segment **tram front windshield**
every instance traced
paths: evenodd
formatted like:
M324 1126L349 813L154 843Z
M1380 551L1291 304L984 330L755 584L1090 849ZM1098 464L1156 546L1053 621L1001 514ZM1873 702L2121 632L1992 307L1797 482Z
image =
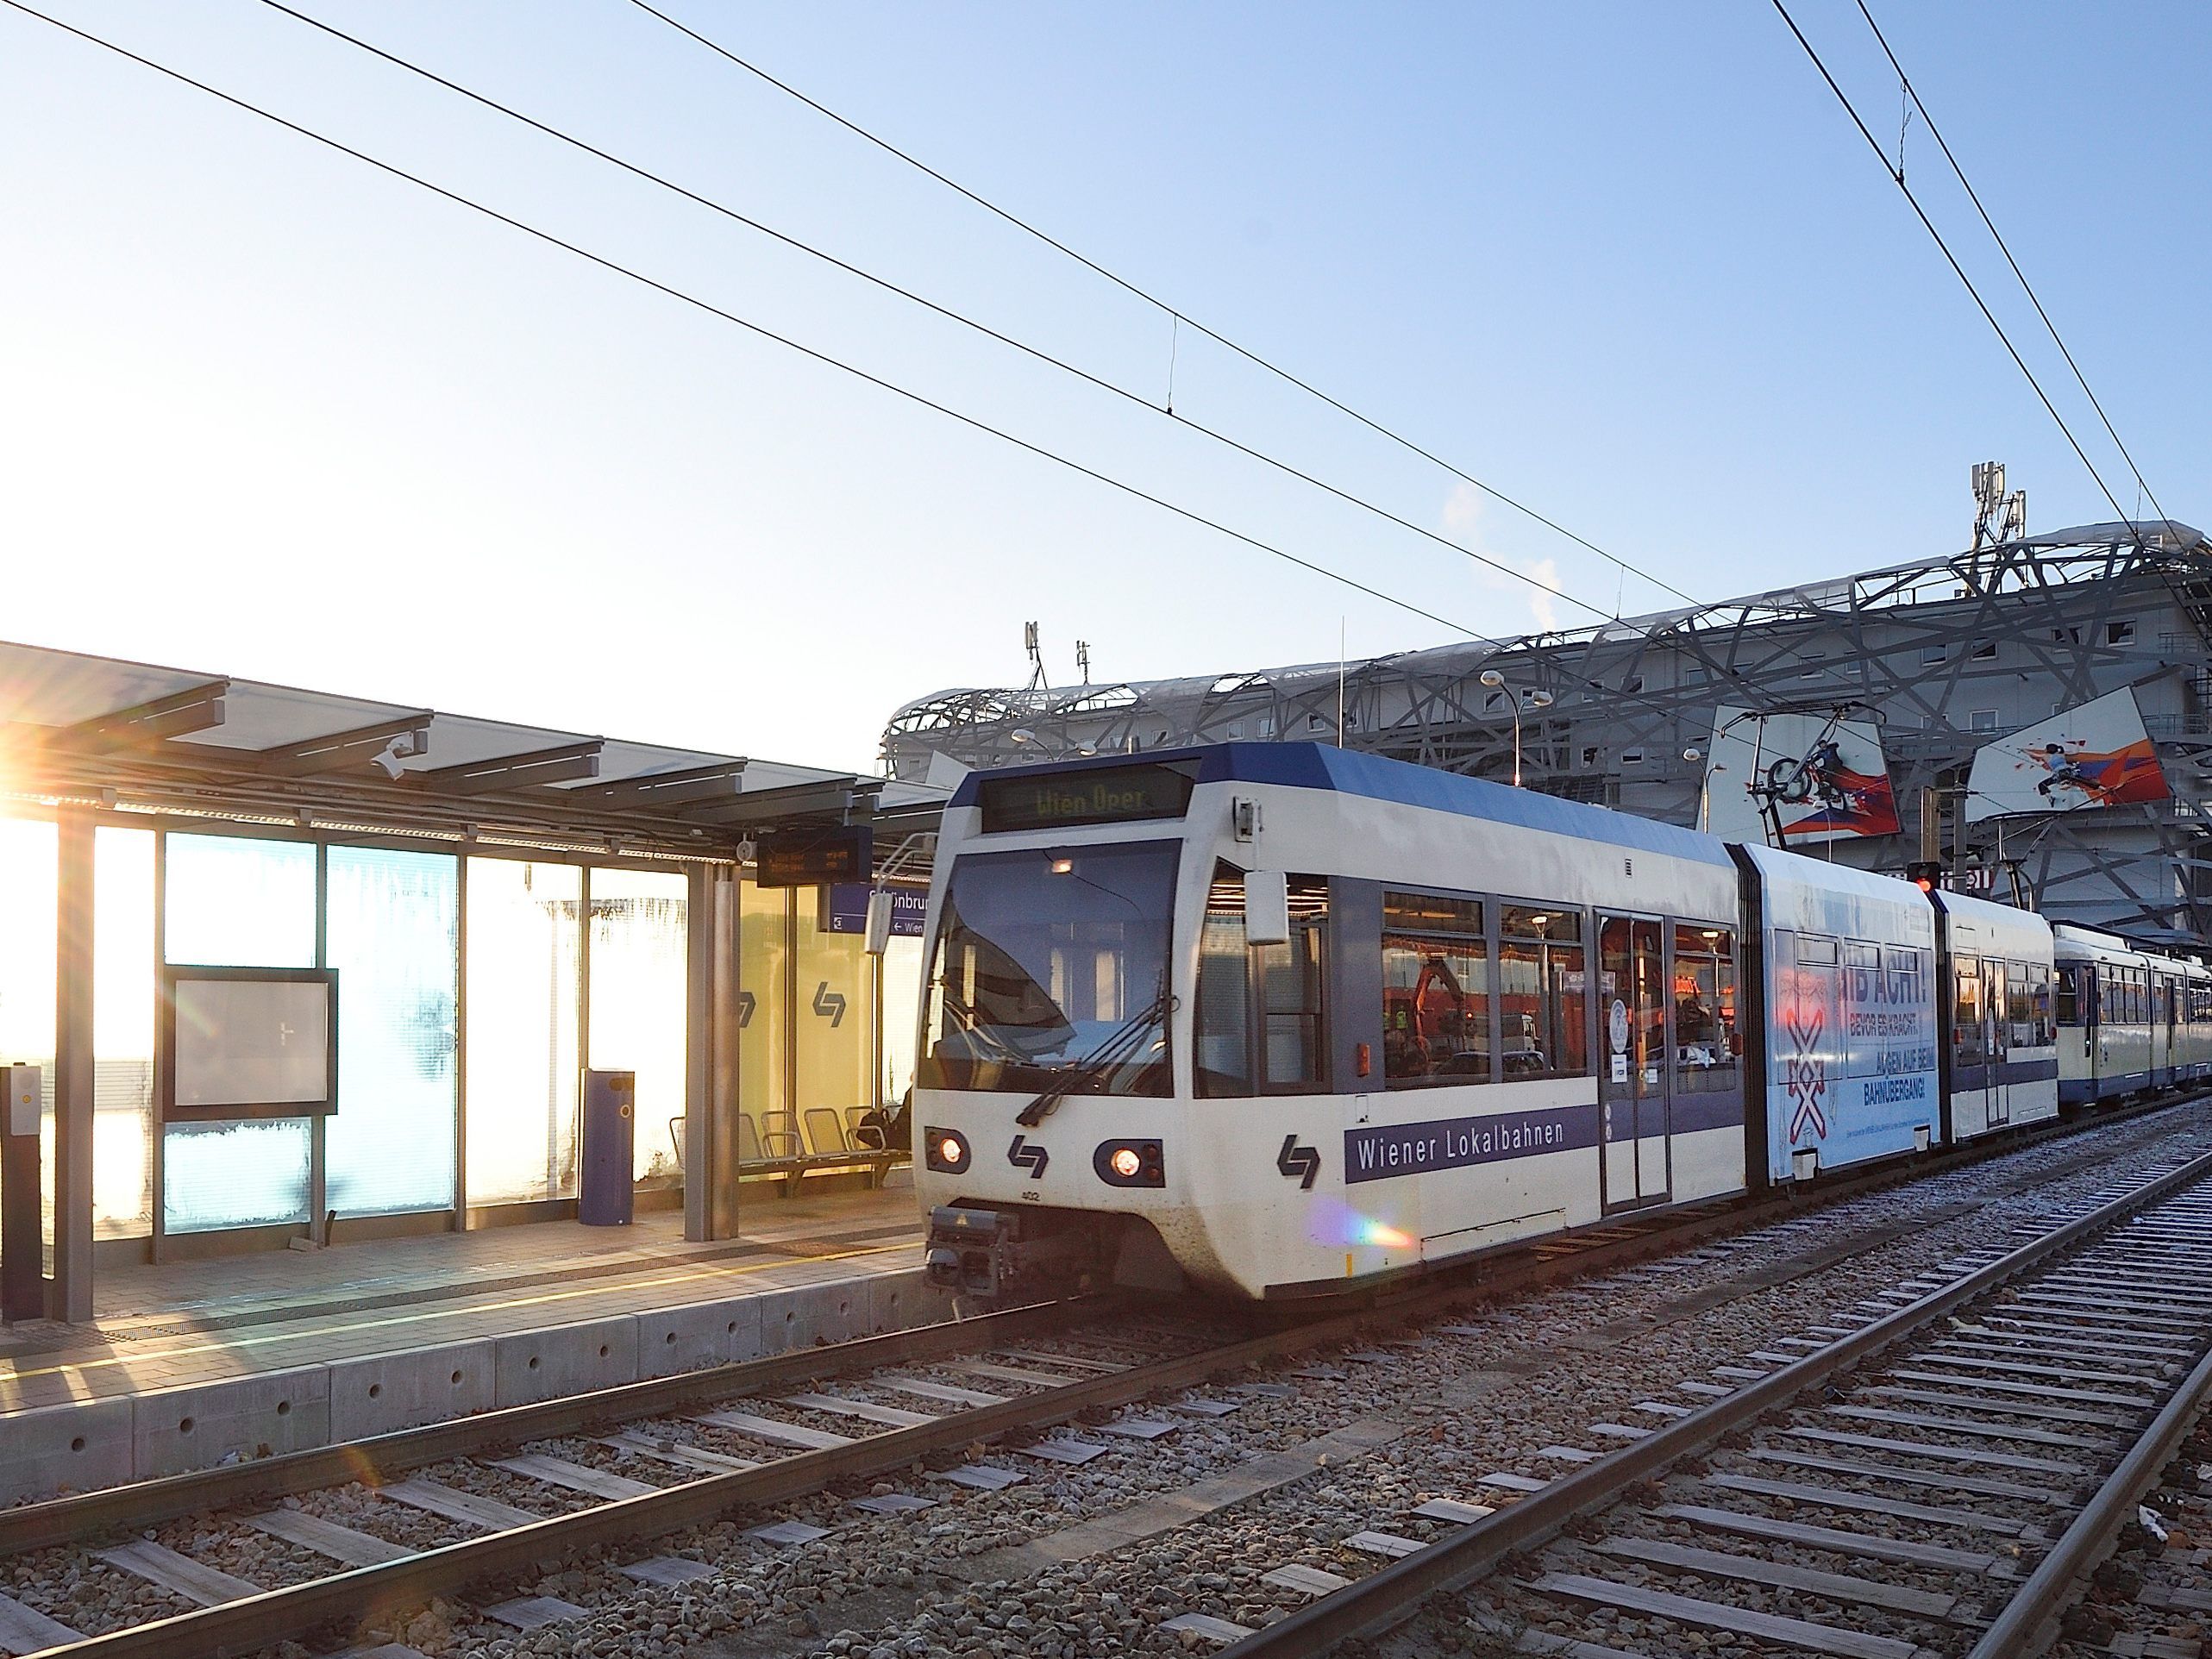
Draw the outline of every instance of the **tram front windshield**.
M1167 1041L1168 973L1178 842L1154 841L1128 844L963 855L954 865L942 914L931 981L930 1022L917 1080L925 1088L1166 1095L1171 1089Z

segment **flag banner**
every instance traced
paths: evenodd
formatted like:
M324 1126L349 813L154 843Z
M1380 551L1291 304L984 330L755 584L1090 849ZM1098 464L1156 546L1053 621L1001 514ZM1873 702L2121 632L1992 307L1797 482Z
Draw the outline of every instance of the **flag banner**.
M1711 832L1726 839L1764 843L1770 839L1762 800L1771 798L1784 847L1848 838L1871 838L1897 834L1901 827L1877 727L1869 723L1844 722L1814 715L1762 715L1724 705L1717 710L1705 781L1706 817Z
M2166 799L2171 794L2133 691L2123 688L2035 723L1977 750L1970 774L1967 814L1970 822L2010 814L2064 812Z

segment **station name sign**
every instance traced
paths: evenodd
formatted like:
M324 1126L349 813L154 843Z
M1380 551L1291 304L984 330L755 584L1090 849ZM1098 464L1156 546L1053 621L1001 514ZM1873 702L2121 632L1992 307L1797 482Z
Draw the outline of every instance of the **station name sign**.
M779 830L761 835L755 846L755 882L761 888L797 887L868 880L870 872L873 847L872 830L863 827Z
M1183 771L1167 765L1140 764L1047 775L987 779L981 782L979 798L984 833L992 833L1183 817L1187 808L1194 780Z
M871 886L865 883L838 883L824 887L818 908L818 926L822 932L833 934L865 935ZM894 886L887 887L892 904L889 932L891 937L923 937L929 896L926 888Z

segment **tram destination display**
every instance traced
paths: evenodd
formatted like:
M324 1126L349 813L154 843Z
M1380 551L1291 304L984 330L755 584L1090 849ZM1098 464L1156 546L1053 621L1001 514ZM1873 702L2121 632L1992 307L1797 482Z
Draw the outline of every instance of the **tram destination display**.
M1169 765L1139 764L1037 775L987 779L981 783L978 798L984 834L1182 817L1187 810L1194 779L1184 771Z
M170 1122L329 1115L337 1110L337 976L335 970L241 967L169 967L163 970L159 1004L157 1089L161 1115Z

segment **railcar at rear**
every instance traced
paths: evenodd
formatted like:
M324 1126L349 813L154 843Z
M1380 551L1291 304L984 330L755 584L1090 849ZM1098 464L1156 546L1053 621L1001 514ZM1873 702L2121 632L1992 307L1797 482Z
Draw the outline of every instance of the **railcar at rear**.
M2155 970L2164 960L2113 934L2063 922L2053 928L2058 992L2057 999L2060 1099L2064 1105L2082 1105L2147 1092L2154 1086L2152 999Z
M2053 992L2056 964L2052 927L2033 912L1939 889L1930 896L1938 915L1940 950L1938 975L1939 1033L1947 1143L1959 1143L1999 1130L2054 1118L2059 1111L2059 1043Z

